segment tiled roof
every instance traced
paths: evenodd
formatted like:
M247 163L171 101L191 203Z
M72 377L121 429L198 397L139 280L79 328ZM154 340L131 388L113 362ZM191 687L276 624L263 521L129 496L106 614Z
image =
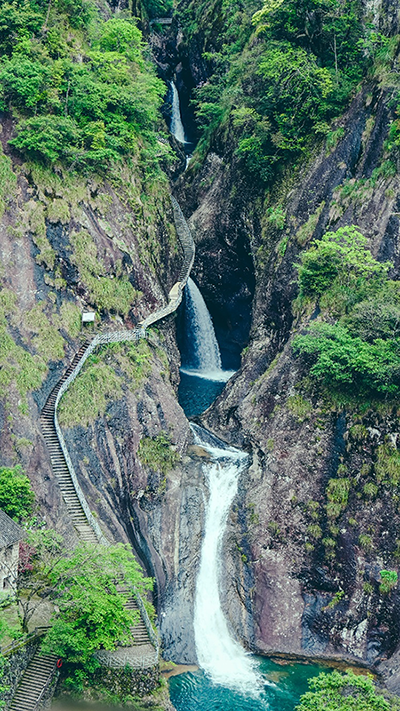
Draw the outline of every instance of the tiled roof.
M0 508L0 549L11 545L17 542L23 538L24 532L22 528L2 510Z

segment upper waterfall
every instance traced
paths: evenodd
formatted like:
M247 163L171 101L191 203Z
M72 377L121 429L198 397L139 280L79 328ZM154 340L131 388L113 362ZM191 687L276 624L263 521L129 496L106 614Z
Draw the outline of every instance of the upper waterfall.
M187 331L190 347L189 354L183 364L183 371L211 380L217 380L222 381L226 380L232 375L232 371L223 371L219 346L216 337L212 320L200 290L191 278L189 278L185 290L185 306L187 318Z
M172 92L172 102L171 121L171 125L170 129L177 141L184 144L186 141L186 137L181 115L179 95L175 84L172 80L170 84Z
M211 317L201 293L194 281L189 277L187 285L186 300L186 305L189 315L194 349L194 367L203 372L210 372L220 371L222 368L220 352Z

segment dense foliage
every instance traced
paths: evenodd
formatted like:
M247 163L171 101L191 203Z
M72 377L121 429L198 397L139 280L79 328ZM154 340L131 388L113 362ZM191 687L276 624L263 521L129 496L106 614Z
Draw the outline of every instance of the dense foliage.
M339 0L266 0L263 6L254 0L226 0L212 5L213 16L219 18L217 33L206 29L203 18L202 29L205 33L204 54L211 77L197 90L196 101L197 118L203 127L203 141L216 141L220 135L229 136L237 154L248 169L267 181L271 179L277 166L304 153L316 137L329 133L331 120L342 112L368 67L372 50L361 17L361 3L357 0L344 3ZM197 33L207 7L205 2L189 4L182 16L190 34Z
M300 704L296 707L296 711L342 711L390 711L398 707L395 702L393 704L385 699L381 694L377 693L371 677L359 676L351 672L344 674L335 671L330 674L321 673L318 677L311 679L309 683L311 690L301 697Z
M138 621L139 613L125 608L125 604L129 596L129 592L122 594L119 589L122 585L128 592L134 585L145 597L145 590L151 588L151 580L144 578L141 570L130 549L121 543L111 547L80 545L68 556L61 558L53 568L48 570L49 585L54 585L58 611L54 614L51 629L46 636L43 649L61 656L71 665L82 667L89 672L97 667L98 663L93 655L96 650L101 649L114 650L119 643L128 643L132 638L130 628Z
M173 0L142 0L142 4L148 15L150 19L151 18L163 17L172 13L173 7Z
M0 467L0 508L4 511L12 518L18 521L29 516L32 512L35 495L32 490L29 478L23 474L20 465L13 468L5 467Z
M100 20L94 4L88 0L16 0L0 4L0 109L17 118L17 135L10 142L25 156L51 165L59 161L71 169L104 169L108 162L143 152L148 158L159 150L154 131L160 103L165 88L144 58L142 35L133 20L115 16L105 22Z
M25 633L35 611L47 600L55 605L50 628L43 643L43 649L62 657L68 665L72 676L80 676L97 668L98 663L93 655L95 651L101 648L113 650L118 643L128 642L132 639L130 629L136 622L140 613L124 608L134 586L144 598L153 581L145 577L131 550L122 544L107 547L96 545L81 544L72 551L67 550L60 536L49 529L30 531L21 552L19 574L13 586L21 629Z
M294 346L295 350L307 356L311 362L310 374L328 388L363 397L395 397L400 391L400 335L399 328L400 306L400 285L388 279L389 264L377 262L366 247L367 241L355 227L344 227L335 232L327 232L321 240L316 240L310 248L302 254L298 268L300 291L298 303L318 300L323 316L309 328L307 334L297 337Z

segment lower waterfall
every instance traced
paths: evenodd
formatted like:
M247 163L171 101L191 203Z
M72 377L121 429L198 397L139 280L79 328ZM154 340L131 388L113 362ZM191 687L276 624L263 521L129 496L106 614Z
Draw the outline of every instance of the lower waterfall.
M194 619L195 641L199 664L215 683L245 692L254 692L259 686L259 678L251 658L231 635L221 607L219 578L220 574L223 537L230 508L237 491L238 479L247 461L247 455L231 447L226 447L197 425L192 425L196 443L202 446L211 456L211 461L204 465L209 491L209 499L206 510L205 531L201 552L201 559L196 588Z

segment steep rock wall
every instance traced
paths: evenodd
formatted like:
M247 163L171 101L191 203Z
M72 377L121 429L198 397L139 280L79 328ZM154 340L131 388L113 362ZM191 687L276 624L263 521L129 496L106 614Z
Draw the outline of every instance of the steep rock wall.
M385 161L385 142L392 117L387 91L370 86L355 97L347 113L335 125L343 129L343 136L331 150L323 146L301 170L280 183L276 196L287 211L283 230L269 223L262 205L250 199L248 184L237 175L234 161L227 165L222 156L209 155L202 168L185 176L186 208L198 246L199 264L211 264L221 240L228 246L236 235L241 249L250 248L255 265L256 281L250 341L242 360L242 368L203 417L204 425L226 440L244 448L253 454L253 464L243 479L230 522L226 541L225 582L226 613L234 629L250 648L264 652L274 650L323 655L341 655L376 663L395 653L399 640L397 591L388 596L379 594L379 570L397 568L397 533L399 524L396 493L382 487L372 501L363 493L378 456L378 449L388 438L396 443L399 423L396 411L358 413L339 410L307 390L304 380L307 374L292 352L292 336L307 325L310 316L295 322L291 305L298 291L294 264L301 250L326 230L355 223L368 238L373 256L393 261L392 277L399 277L399 178L375 171ZM327 518L327 487L329 480L342 476L350 478L351 492L346 510L333 522ZM218 276L198 265L196 274L205 293L212 293ZM393 673L392 687L396 687L398 677ZM368 540L368 550L359 542Z

